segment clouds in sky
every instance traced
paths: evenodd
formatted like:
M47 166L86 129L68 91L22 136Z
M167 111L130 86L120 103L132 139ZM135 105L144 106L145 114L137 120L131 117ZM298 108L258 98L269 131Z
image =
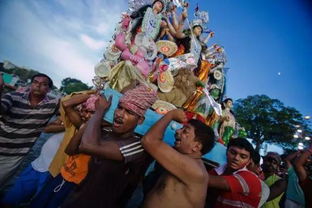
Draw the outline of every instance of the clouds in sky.
M50 75L55 81L58 86L61 80L66 77L73 77L91 84L91 80L94 75L93 68L102 57L106 44L111 38L115 27L120 18L120 13L126 10L127 5L125 1L121 0L112 1L108 0L51 0L47 1L35 0L22 1L20 0L3 0L0 3L0 44L0 61L9 60L18 65L25 66Z
M96 50L103 49L105 45L106 42L93 39L93 38L85 34L81 34L80 37L83 42L84 43L91 49Z
M211 0L206 4L204 0L198 2L203 10L208 10L210 17L209 28L217 33L212 41L224 46L228 56L228 62L226 67L231 68L227 76L227 96L237 99L254 94L266 94L271 97L280 99L288 105L294 106L307 115L311 115L311 109L310 104L312 100L310 86L312 61L310 57L312 30L310 19L304 4L299 1L265 1L261 0L249 2L243 1L225 1ZM127 0L0 0L0 61L9 60L17 65L31 68L50 75L58 86L63 78L68 77L76 78L90 84L94 74L94 67L102 57L106 44L110 40L121 13L127 10ZM193 11L196 1L191 1L191 7L189 11ZM277 72L281 72L281 76L276 76ZM192 13L189 13L189 18L193 17ZM285 3L283 7L279 6Z

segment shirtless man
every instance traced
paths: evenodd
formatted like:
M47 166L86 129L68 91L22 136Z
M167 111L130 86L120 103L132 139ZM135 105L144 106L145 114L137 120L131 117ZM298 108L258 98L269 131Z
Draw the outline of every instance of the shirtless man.
M143 204L143 208L163 207L161 208L172 207L187 208L191 207L198 208L204 207L208 181L208 175L205 167L200 157L211 150L214 144L214 134L212 129L204 124L197 120L191 120L187 123L186 116L182 110L174 110L169 112L158 121L147 133L143 138L142 143L145 150L162 166L167 170L160 176L160 177L156 184L147 196ZM164 131L172 120L175 120L182 123L186 123L182 129L177 130L175 137L176 139L174 149L162 141Z

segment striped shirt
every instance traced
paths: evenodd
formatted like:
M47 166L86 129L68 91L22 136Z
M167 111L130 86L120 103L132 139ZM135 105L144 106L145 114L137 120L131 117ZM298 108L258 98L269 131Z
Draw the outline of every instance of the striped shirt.
M124 207L131 196L137 185L143 178L147 168L152 159L143 149L140 141L140 137L134 136L135 137L130 136L129 138L111 140L116 142L124 158L124 161L119 161L101 158L93 156L89 164L89 170L87 176L75 190L71 194L62 205L62 208L71 208L100 207L111 208Z
M36 106L31 106L29 99L29 91L27 92L11 92L4 95L1 100L1 108L2 114L0 117L0 155L9 156L23 156L27 154L31 148L50 118L54 115L58 108L58 100L47 96Z
M211 171L210 174L215 175L219 175L223 177L227 182L230 187L230 191L219 191L215 193L212 193L215 201L214 208L258 208L260 202L261 194L262 189L260 180L256 175L245 168L239 170L235 172L231 175L224 175L223 173L226 167L226 163L224 166L221 166ZM207 197L209 195L211 190L208 189Z
M135 134L134 139L131 143L127 144L123 143L123 141L120 142L120 140L118 143L120 147L120 151L124 158L125 163L126 163L137 158L143 157L142 156L144 153L145 155L140 139L140 137L136 135Z

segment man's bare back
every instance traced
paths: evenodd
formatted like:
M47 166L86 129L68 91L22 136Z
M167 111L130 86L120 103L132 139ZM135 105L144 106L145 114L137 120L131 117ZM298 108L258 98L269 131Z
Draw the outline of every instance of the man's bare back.
M143 206L145 208L171 208L175 207L184 208L199 208L204 207L208 183L208 175L203 163L200 159L194 159L198 164L198 168L202 169L202 177L197 179L186 183L180 180L175 176L166 171L161 176L154 187L147 196Z
M213 130L200 121L192 119L188 121L184 112L177 108L176 110L170 111L152 126L143 138L141 142L144 148L166 171L159 179L155 186L147 196L143 204L143 208L203 208L205 204L206 194L208 185L209 177L206 169L200 157L205 154L212 148L215 141ZM164 135L164 131L172 120L174 120L185 124L182 128L177 130L175 136L175 144L173 148L161 140Z

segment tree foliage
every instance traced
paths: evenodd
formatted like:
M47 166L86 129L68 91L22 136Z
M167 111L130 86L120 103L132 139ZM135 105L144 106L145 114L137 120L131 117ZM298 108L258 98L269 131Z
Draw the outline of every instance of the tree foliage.
M29 69L21 67L15 66L12 68L7 69L3 67L3 63L0 63L0 71L2 71L9 74L13 74L18 76L20 80L24 82L25 83L29 83L29 82L33 76L39 73L41 73L37 71L32 69ZM52 89L57 89L57 87L53 85Z
M265 95L255 95L253 96L249 96L246 98L237 100L234 105L234 109L235 116L237 120L241 125L245 127L249 138L251 138L256 146L256 149L258 152L261 146L264 142L271 143L275 143L280 145L285 148L293 148L299 141L293 138L297 130L298 124L302 130L308 134L311 134L311 129L310 129L307 121L303 119L302 115L299 111L294 108L290 107L286 107L282 102L277 99L272 99Z
M68 77L64 79L63 79L61 83L60 91L61 91L66 94L71 94L72 92L76 92L80 91L87 90L91 89L93 87L90 87L86 84L79 80L72 78Z
M29 79L36 74L40 73L39 72L35 70L29 69L24 68L15 66L14 68L6 69L4 68L2 63L1 62L0 69L2 71L10 74L14 74L18 76L22 81L27 82L28 80Z

